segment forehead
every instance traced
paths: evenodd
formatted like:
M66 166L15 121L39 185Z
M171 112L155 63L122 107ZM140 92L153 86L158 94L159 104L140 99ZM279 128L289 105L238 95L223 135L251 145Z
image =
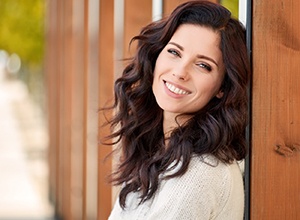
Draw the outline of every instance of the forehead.
M218 62L222 62L222 53L220 49L220 34L216 31L211 28L199 25L189 24L181 24L177 29L170 40L170 42L174 42L180 45L183 49L185 51L195 54L206 55L211 57L217 60Z
M193 43L197 43L208 44L212 46L218 46L219 48L220 40L220 36L219 32L216 31L209 27L193 24L181 24L176 30L173 35L171 39L176 39L184 42L185 41L193 41Z

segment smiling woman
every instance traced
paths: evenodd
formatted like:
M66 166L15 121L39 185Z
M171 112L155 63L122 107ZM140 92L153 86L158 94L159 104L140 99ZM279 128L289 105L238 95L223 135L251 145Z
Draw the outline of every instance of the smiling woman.
M245 30L237 20L231 17L231 13L221 5L205 1L190 1L177 7L169 17L149 24L133 40L138 41L137 52L120 77L115 83L115 103L110 109L116 113L110 121L110 125L114 132L107 138L119 141L121 156L117 168L111 177L112 183L122 186L119 196L110 216L110 220L117 219L221 219L239 220L243 218L244 198L242 174L236 162L246 157L246 150L244 133L247 122L247 87L249 79L249 63L245 41Z

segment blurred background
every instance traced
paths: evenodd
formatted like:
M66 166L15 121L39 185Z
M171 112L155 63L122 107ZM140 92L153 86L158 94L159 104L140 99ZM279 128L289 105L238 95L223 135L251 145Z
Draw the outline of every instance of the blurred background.
M131 52L128 48L128 43L132 37L138 33L141 27L154 20L169 14L177 5L186 1L164 0L117 0L113 1L105 0L0 0L0 198L0 220L98 219L107 219L110 210L115 198L114 190L105 182L105 177L112 167L112 161L102 162L112 148L98 144L98 137L107 134L107 129L98 129L105 120L103 115L98 115L98 109L112 97L112 86L114 80L124 65L117 60L130 56ZM238 17L239 0L224 0L220 2L231 10L234 16Z
M0 37L0 219L6 220L11 219L52 219L54 215L54 210L48 198L48 161L47 154L48 142L47 115L46 111L44 73L45 25L45 13L46 1L42 0L32 0L28 1L16 0L0 0Z

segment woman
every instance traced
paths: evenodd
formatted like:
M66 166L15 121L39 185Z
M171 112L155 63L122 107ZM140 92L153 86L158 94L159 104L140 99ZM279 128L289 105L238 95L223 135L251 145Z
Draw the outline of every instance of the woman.
M246 91L249 78L249 64L245 42L245 30L239 22L231 17L230 12L220 5L203 1L190 1L177 7L169 17L157 22L152 23L142 29L141 33L132 39L138 41L137 52L128 66L124 69L123 74L115 83L115 102L113 108L117 113L110 122L113 132L109 138L116 140L121 151L121 156L116 170L112 175L112 182L122 187L109 219L156 219L192 219L211 219L234 220L243 218L244 198L242 175L237 164L237 160L242 160L246 154L246 147L244 134L247 121L247 98Z

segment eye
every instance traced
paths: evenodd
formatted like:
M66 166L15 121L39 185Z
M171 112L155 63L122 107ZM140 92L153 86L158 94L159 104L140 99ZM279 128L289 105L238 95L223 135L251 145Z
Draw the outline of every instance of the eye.
M174 49L170 49L166 50L169 51L167 52L178 57L181 57L180 53L176 50Z
M205 69L210 72L212 70L211 66L205 63L196 64L198 65L198 66Z

